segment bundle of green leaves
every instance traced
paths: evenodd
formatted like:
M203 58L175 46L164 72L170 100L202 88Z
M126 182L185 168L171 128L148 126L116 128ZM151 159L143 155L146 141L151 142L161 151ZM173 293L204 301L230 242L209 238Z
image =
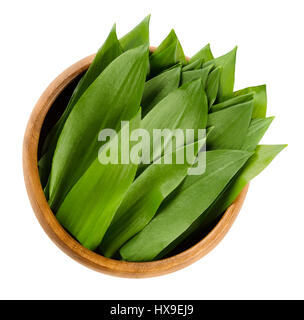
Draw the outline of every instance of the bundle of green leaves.
M105 256L130 261L149 261L168 256L200 235L205 234L232 203L247 183L260 173L286 145L258 145L274 117L266 117L266 86L262 85L234 91L235 64L237 48L218 58L213 57L209 43L190 59L186 59L180 43L173 29L154 52L149 52L149 15L131 31L119 40L114 26L89 68L79 81L60 119L51 129L44 141L38 164L41 182L50 206L62 226L84 246ZM197 137L174 148L171 152L175 159L185 154L191 146L196 152L190 162L165 164L160 161L166 156L163 148L158 148L149 163L101 163L98 154L108 152L114 143L118 144L117 154L123 153L121 121L129 121L130 129L143 128L152 134L153 129L188 130L207 129L207 137L201 139ZM202 157L205 162L205 172L199 175L188 175L188 169ZM102 142L98 139L101 129L112 129L119 132L108 141Z

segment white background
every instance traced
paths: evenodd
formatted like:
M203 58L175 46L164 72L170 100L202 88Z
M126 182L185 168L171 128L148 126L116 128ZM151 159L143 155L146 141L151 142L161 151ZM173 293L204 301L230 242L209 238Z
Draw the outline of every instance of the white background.
M0 227L0 298L74 299L249 299L304 298L304 267L303 148L302 144L304 116L303 91L303 59L304 55L303 32L303 0L209 1L160 1L132 0L110 1L49 1L11 1L0 1L0 45L1 67L0 72L1 116L1 160L0 192L1 196ZM158 45L171 29L175 29L187 55L191 55L207 43L211 43L214 54L218 56L238 45L235 89L266 83L268 87L268 114L277 116L262 142L267 143L288 143L289 145L261 175L251 183L248 195L239 217L226 237L212 252L198 262L174 274L151 279L137 280L116 278L94 272L73 261L56 247L43 231L33 213L24 186L22 168L22 140L27 121L36 101L50 82L67 67L78 60L96 51L105 39L113 23L117 21L117 30L120 37L149 13L151 13L151 45Z

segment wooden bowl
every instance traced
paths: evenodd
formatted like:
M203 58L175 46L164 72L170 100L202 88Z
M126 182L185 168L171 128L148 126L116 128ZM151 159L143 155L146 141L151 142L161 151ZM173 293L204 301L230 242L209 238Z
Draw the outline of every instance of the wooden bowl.
M136 278L152 277L161 275L176 271L189 265L201 258L214 248L222 239L231 227L239 212L246 196L248 184L242 191L234 202L227 210L212 230L201 240L196 244L182 252L168 258L150 262L127 262L106 258L96 253L85 248L66 232L64 228L60 225L50 208L44 194L39 178L37 158L39 141L41 134L45 118L57 98L68 85L88 68L95 56L91 55L74 64L58 76L46 89L38 101L32 112L26 129L23 146L23 167L25 183L30 201L37 218L46 233L56 245L73 259L86 266L97 271L111 275L123 277ZM151 47L151 52L155 49Z

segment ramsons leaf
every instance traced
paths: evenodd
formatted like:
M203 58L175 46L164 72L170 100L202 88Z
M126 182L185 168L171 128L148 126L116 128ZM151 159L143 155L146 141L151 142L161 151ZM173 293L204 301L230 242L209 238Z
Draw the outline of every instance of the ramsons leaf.
M56 216L60 223L84 246L89 249L94 250L100 243L105 233L111 222L114 215L125 195L135 176L137 165L131 162L128 164L121 164L121 143L122 137L121 132L115 136L111 140L100 153L99 158L103 158L110 150L112 159L116 156L119 164L112 163L102 164L97 157L73 187L67 195L59 209ZM130 130L138 129L140 125L140 111L130 122ZM132 147L132 142L129 146Z
M208 44L204 47L192 57L189 61L189 63L191 63L197 60L202 58L205 62L215 59L214 58L210 48L210 44Z
M145 45L135 49L129 50L121 55L102 72L78 101L74 107L64 126L56 148L53 160L50 179L49 194L50 192L49 201L52 209L56 212L68 192L95 159L101 143L98 140L99 131L105 128L119 129L121 120L130 120L138 110L144 86L146 76L148 61L148 49Z
M254 155L251 157L240 171L229 183L224 189L213 204L206 210L202 213L196 221L192 223L190 227L178 238L159 254L157 258L161 258L173 251L176 247L183 250L185 246L187 247L195 243L195 241L199 240L210 230L210 226L212 226L227 208L232 204L239 194L248 183L266 168L279 152L281 152L287 145L259 145L255 151Z
M148 261L152 260L184 232L188 229L193 222L210 206L230 180L249 158L251 154L245 151L229 150L216 150L206 152L206 171L204 174L195 176L188 176L169 199L163 204L154 219L140 232L123 246L120 250L120 254L124 260L133 261ZM205 156L203 151L199 156Z
M254 94L254 106L252 116L253 119L258 118L265 118L267 109L267 100L266 85L259 85L261 86L250 87L234 92L234 96L241 96L245 94L252 93Z
M208 126L214 126L214 128L208 137L207 144L208 149L240 149L244 142L248 129L250 123L253 106L253 101L249 101L244 103L231 107L225 109L214 113L209 114L208 119Z
M139 46L144 45L148 46L149 44L149 29L150 15L149 15L142 21L132 30L119 40L120 43L124 51L126 51L135 48Z
M157 48L150 57L150 75L152 76L159 73L164 70L174 65L179 62L186 65L186 59L183 50L179 41L173 29L169 34Z
M233 202L240 192L247 184L250 181L264 170L271 162L287 145L258 145L252 157L248 161L244 167L241 171L236 180L233 184L231 188L228 189L226 193L223 197L221 201L221 209L219 211L223 212Z
M179 86L181 74L181 68L182 67L178 66L162 73L146 82L145 85L142 99L141 103L143 116L145 116L152 108L172 91L178 88Z
M248 183L265 169L271 162L287 145L259 145L256 149L253 155L247 162L244 167L231 182L218 199L207 211L200 219L201 220L199 224L201 229L205 228L210 223L219 217L233 202L239 194Z
M212 68L213 68L213 64L209 66L201 69L185 71L182 72L181 83L184 84L191 81L199 79L201 79L202 84L202 88L205 89L208 77Z
M45 186L50 173L52 160L57 143L59 137L66 121L74 106L86 90L106 67L123 52L122 50L116 34L116 26L114 25L108 37L103 45L99 50L89 68L77 85L67 106L64 112L59 120L51 130L47 136L42 149L42 157L39 161L40 175L43 187Z
M242 95L233 97L217 104L213 105L210 110L211 114L213 112L219 111L232 106L249 101L253 99L254 97L254 93L249 93Z
M254 151L256 147L262 138L272 122L274 118L275 117L267 117L269 118L261 119L253 119L250 124L248 130L245 140L244 140L242 149L248 151Z
M172 164L165 163L163 158L160 163L151 164L144 173L135 180L129 189L114 218L112 223L98 249L107 257L112 257L121 246L137 233L141 231L151 220L154 216L159 206L164 199L180 184L187 174L188 169L194 162L197 153L205 142L202 140L178 149L169 155L172 157ZM167 153L164 157L168 157Z
M182 69L182 71L184 71L197 70L202 68L204 60L201 58L200 58L196 60L191 63L188 63L190 64L184 66Z
M222 68L217 68L211 72L208 77L206 85L206 90L208 101L209 108L212 106L215 101L218 94L219 87L220 83L221 74L222 72ZM211 65L209 66L214 66L212 65Z
M235 74L235 68L236 54L237 48L236 46L233 50L224 55L209 61L204 64L204 66L206 66L210 64L215 64L216 67L221 67L222 69L219 86L218 97L218 102L220 102L232 96L233 95L233 91Z
M142 128L146 129L149 133L150 137L152 137L154 133L154 129L161 129L159 130L169 129L173 131L176 129L184 130L188 129L192 129L196 132L199 129L206 129L208 108L206 95L202 88L201 80L196 80L185 84L181 86L181 87L170 93L153 108L145 117L142 122ZM149 155L152 162L162 156L164 150L170 141L171 136L167 136L164 142L158 145L154 144L152 139L150 143L150 150L153 150L153 154ZM195 141L196 136L191 142ZM175 147L181 146L180 144Z

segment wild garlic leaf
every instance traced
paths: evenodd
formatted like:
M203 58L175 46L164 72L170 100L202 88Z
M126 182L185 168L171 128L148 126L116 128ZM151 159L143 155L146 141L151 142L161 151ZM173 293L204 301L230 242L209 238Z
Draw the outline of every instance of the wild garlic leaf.
M267 109L267 100L266 85L262 85L258 86L250 87L234 92L234 96L240 96L249 93L253 93L254 95L254 105L252 117L253 119L258 118L265 118Z
M248 129L250 123L253 106L253 101L249 101L235 106L233 106L225 109L214 113L209 114L208 119L208 126L214 126L214 128L208 137L207 144L208 149L240 149L244 142Z
M262 138L272 122L274 118L275 117L267 117L269 118L259 119L252 119L250 124L248 130L245 140L244 139L242 150L250 151L254 151L256 147L259 143Z
M151 220L154 216L158 208L162 202L182 181L186 177L188 169L195 161L197 152L201 149L206 139L197 142L180 148L169 155L172 156L172 164L168 164L164 162L164 157L168 157L167 153L163 158L160 163L151 164L132 184L128 190L99 248L105 257L112 257L122 245L128 241L132 237L143 229ZM187 159L187 161L178 161L178 159ZM189 151L190 157L186 158Z
M209 61L204 64L204 66L206 66L210 64L215 64L216 67L221 67L222 69L219 86L218 97L218 102L225 100L233 95L233 91L235 74L235 68L236 54L237 48L236 46L233 50L224 55Z
M206 85L206 90L208 101L209 108L212 106L215 101L217 97L219 88L222 70L223 69L218 67L209 74ZM212 66L214 65L209 65Z
M189 63L191 63L197 60L202 58L205 62L209 61L214 59L214 57L212 53L210 48L210 44L208 44L204 47L192 57L189 61Z
M254 97L254 93L250 93L242 95L233 97L222 102L216 104L212 106L211 107L210 111L211 113L222 110L229 107L242 103L252 100Z
M51 130L47 136L42 149L42 157L39 161L40 175L43 188L46 184L51 168L52 161L57 142L66 121L74 106L86 90L106 67L122 53L122 50L116 34L116 26L114 25L104 44L98 51L94 59L89 68L79 82L76 87L64 112L59 120Z
M131 162L128 164L122 164L120 160L122 151L121 146L122 137L121 132L114 136L100 153L100 157L105 156L111 150L111 157L117 156L118 164L110 163L102 164L97 157L82 176L72 188L65 198L56 215L59 222L84 246L89 249L94 250L100 243L115 214L135 176L137 165ZM139 112L130 122L130 131L140 127L141 116ZM130 148L134 145L131 141Z
M173 29L169 34L150 56L150 76L153 76L170 67L178 63L186 64L186 59L183 50L179 41Z
M244 166L229 183L224 189L214 203L206 210L198 218L185 232L158 255L159 259L172 252L174 249L179 248L183 250L185 246L192 245L197 239L201 239L216 221L234 201L246 185L249 182L265 169L281 150L282 151L287 145L259 145L256 149L254 154L247 162Z
M231 188L225 193L225 195L221 201L221 207L220 211L223 212L236 198L241 191L247 184L250 181L264 170L272 161L287 145L258 145L252 157L248 161L244 167L238 175L236 180L233 184Z
M249 158L251 154L245 151L231 150L217 150L213 151L208 151L204 156L204 152L198 156L206 157L206 171L204 174L195 176L187 176L183 182L169 198L163 203L154 219L140 232L130 240L120 249L120 253L123 259L129 261L148 261L152 260L184 232L188 229L193 222L210 206L230 180Z
M48 187L49 183L48 184L51 164L51 159L47 153L45 153L40 159L38 162L38 168L41 185L44 190L44 192L46 199L48 199L49 191Z
M143 92L147 69L148 61L148 47L142 46L135 49L129 50L121 55L102 72L86 91L78 101L74 107L64 126L55 150L50 178L49 194L49 203L52 209L56 212L68 192L95 159L96 159L98 150L101 144L98 140L98 134L103 128L119 129L121 124L121 120L130 120L137 112Z
M126 51L135 48L139 46L144 45L148 46L149 44L149 29L150 15L149 15L142 20L138 25L123 37L119 40L119 41L124 51Z
M242 185L243 187L256 176L262 172L272 161L287 145L258 145L252 157L248 161L245 166L242 170L238 178L239 182L235 184L234 190L239 189L235 187L238 185ZM236 196L240 193L235 192Z
M218 199L207 211L200 219L201 228L205 228L213 221L221 215L233 202L239 194L248 183L265 169L272 161L287 145L258 145L252 157L248 160L244 166L228 186L224 189L222 193Z
M181 74L181 67L177 66L167 71L162 72L162 73L146 82L145 85L142 100L141 102L143 117L159 102L171 92L179 87L180 80Z
M195 131L206 128L208 113L207 115L208 109L207 98L205 93L202 88L201 80L199 79L183 85L179 88L170 93L155 106L144 118L142 122L142 128L147 130L152 138L154 129L169 129L173 131L176 129L186 130L187 129L192 129ZM153 150L153 154L150 155L151 162L161 157L165 148L168 147L169 139L160 145L153 145L153 142L151 138L150 145L150 150ZM191 142L195 141L196 136ZM179 147L182 145L178 145L175 147Z
M205 89L208 77L212 68L213 68L213 64L209 66L201 69L185 71L182 72L181 83L184 84L191 81L199 79L201 79L202 84L202 88Z
M182 71L184 71L197 70L202 68L204 60L202 59L204 58L200 58L196 60L191 63L190 63L182 68Z

